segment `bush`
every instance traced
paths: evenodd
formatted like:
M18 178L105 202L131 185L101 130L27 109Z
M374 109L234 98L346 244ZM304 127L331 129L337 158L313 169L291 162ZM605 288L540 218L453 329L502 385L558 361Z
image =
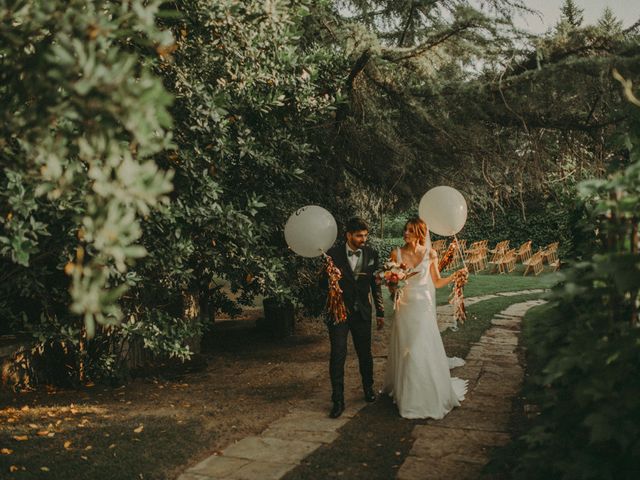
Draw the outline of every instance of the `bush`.
M560 258L574 257L577 252L576 239L577 235L576 226L583 215L580 207L554 202L550 203L540 202L543 206L537 208L535 204L526 210L526 218L523 218L522 210L514 206L509 207L504 211L498 210L493 214L489 211L475 210L472 206L465 227L456 235L460 239L466 239L468 244L480 240L488 240L491 247L502 240L510 240L510 246L514 248L531 239L534 250L555 242L560 242L559 253ZM402 243L403 228L407 219L415 215L414 211L406 211L393 216L389 216L385 221L385 237L399 237L400 246ZM444 237L431 233L432 240L437 240Z
M640 283L640 257L637 244L638 214L640 207L640 148L631 148L631 158L636 162L621 173L607 180L595 180L581 183L580 190L593 219L585 230L597 233L592 245L595 253L585 261L579 262L563 271L564 281L553 289L545 315L537 316L537 321L525 323L524 335L531 375L528 384L528 400L539 405L540 413L529 430L521 439L522 452L514 472L515 479L631 479L640 476L640 335L638 310ZM640 145L640 124L635 135L629 136L629 145Z
M374 237L370 237L368 244L374 249L378 252L380 261L381 263L387 260L390 256L391 251L395 248L403 245L404 243L402 237L385 238L383 239Z

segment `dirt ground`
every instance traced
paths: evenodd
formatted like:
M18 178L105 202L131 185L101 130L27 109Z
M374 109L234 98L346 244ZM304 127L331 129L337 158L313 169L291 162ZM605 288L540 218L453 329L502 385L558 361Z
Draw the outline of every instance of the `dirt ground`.
M13 478L40 478L43 472L56 472L69 480L79 478L134 478L174 478L186 468L242 438L260 433L273 421L286 414L295 403L308 397L312 392L329 386L328 369L329 344L325 325L318 320L297 321L295 335L282 340L274 340L254 329L255 319L246 317L240 320L219 322L203 342L203 351L198 360L188 367L159 369L118 388L96 386L73 390L44 389L25 393L0 392L0 472L10 472ZM382 347L387 330L374 334L374 356ZM348 358L355 360L355 353L351 351ZM82 467L74 474L73 465Z

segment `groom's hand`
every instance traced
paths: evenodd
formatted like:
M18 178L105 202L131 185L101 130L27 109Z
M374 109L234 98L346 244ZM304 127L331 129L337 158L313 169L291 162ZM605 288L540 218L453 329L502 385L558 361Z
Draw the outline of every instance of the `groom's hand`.
M381 330L383 329L385 324L384 319L384 317L376 317L377 329L377 330Z

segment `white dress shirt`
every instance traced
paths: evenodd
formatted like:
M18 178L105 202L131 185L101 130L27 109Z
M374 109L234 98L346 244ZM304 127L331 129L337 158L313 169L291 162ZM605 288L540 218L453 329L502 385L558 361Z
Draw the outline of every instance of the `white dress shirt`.
M353 250L350 248L348 244L345 244L347 254L347 258L352 271L355 271L356 266L363 253L361 249ZM349 251L354 252L359 250L360 252L360 256L353 255L349 256Z

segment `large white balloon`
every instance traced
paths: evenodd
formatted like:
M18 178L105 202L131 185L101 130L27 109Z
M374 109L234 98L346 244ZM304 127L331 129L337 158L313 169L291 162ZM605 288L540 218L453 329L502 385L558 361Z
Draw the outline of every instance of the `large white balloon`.
M337 237L337 224L332 214L325 209L315 205L309 205L299 209L290 216L285 225L284 232L286 241L290 248L296 253L305 257L316 257L327 251L333 244Z
M419 217L426 222L430 231L442 236L449 236L454 235L462 229L467 219L467 204L462 194L454 188L447 186L438 186L431 189L423 195L419 205Z

